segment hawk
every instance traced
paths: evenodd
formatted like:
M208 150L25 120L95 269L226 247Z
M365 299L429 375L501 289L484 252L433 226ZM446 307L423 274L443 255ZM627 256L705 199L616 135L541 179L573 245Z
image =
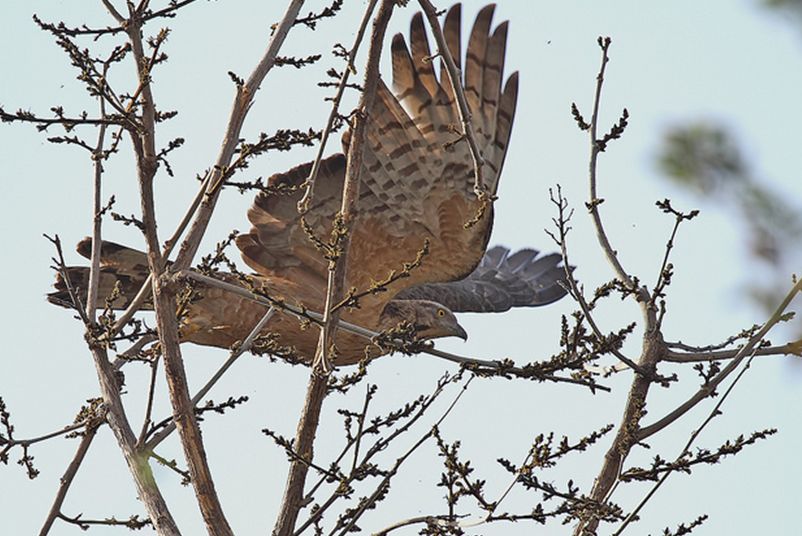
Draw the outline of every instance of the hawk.
M486 251L493 220L492 205L473 226L463 225L477 214L481 204L473 190L473 164L467 143L454 130L460 124L455 96L442 63L436 75L422 14L417 12L411 20L409 47L401 33L392 38L392 90L380 79L375 102L369 112L358 212L353 224L345 287L363 291L414 261L426 245L427 253L407 277L393 281L384 292L367 293L355 307L342 311L341 319L379 332L406 322L423 339L451 336L467 337L454 312L503 312L513 307L547 305L565 295L560 255L541 256L533 249L511 252L500 245ZM313 163L307 163L270 177L268 190L258 193L248 213L251 230L235 239L244 261L254 272L250 282L269 295L320 313L325 303L328 263L309 236L310 229L317 237L328 237L341 204L346 162L343 152L322 160L312 200L302 222L297 207ZM488 192L495 196L510 138L518 92L518 72L503 78L508 23L504 21L491 31L493 4L481 9L468 38L462 81L485 165L482 170ZM266 311L263 305L215 287L205 287L190 305L181 328L182 341L227 348L246 337ZM112 306L124 308L148 276L146 254L111 242L102 243L100 296L110 295L116 284L120 292ZM318 341L318 333L284 310L271 319L263 331L278 334L282 345L291 346L302 360L312 361ZM339 330L335 336L336 365L355 364L367 354L375 356L385 352L360 336ZM447 12L442 29L457 66L461 64L461 9L458 3ZM86 294L88 267L69 267L67 276L80 295ZM60 275L48 300L61 305L71 305L64 278ZM89 259L92 239L82 240L77 251Z

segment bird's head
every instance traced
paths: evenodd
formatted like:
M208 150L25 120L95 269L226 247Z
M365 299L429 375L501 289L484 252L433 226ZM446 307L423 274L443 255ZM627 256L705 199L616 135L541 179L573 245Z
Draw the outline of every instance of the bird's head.
M426 300L392 300L385 308L381 316L380 323L383 329L395 326L402 322L407 322L415 328L417 334L420 339L431 339L454 336L467 340L468 334L459 323L454 313L440 303Z

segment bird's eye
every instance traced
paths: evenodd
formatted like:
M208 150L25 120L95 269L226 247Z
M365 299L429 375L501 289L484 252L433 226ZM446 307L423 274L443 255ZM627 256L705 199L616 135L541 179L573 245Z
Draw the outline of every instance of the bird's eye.
M445 315L445 311L442 309L438 309L437 313L438 317L444 317Z

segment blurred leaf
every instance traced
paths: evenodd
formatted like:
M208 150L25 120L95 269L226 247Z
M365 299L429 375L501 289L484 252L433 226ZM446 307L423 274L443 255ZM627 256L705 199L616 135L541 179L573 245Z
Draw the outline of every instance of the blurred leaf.
M802 0L763 0L763 3L766 7L776 9L782 9L791 12L795 13L802 16Z
M656 162L665 177L711 201L730 212L733 222L744 227L744 246L754 259L764 262L774 273L768 277L754 276L748 284L747 293L754 303L771 312L787 290L788 274L798 270L802 240L802 210L754 176L741 148L725 126L707 122L699 122L672 128L665 136ZM796 4L802 6L802 0Z
M734 182L742 182L748 172L737 145L723 127L705 123L698 123L688 126L683 126L672 130L666 135L664 145L658 160L659 166L666 176L685 186L690 187L704 194L709 194L719 191Z

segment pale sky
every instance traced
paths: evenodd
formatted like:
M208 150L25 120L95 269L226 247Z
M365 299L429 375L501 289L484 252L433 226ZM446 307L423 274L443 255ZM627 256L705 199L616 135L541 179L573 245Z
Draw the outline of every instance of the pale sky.
M701 216L681 229L674 253L675 277L669 292L665 339L699 345L717 342L766 318L743 294L746 284L765 273L750 264L740 235L745 229L727 213L661 180L654 163L662 134L671 126L698 119L720 120L733 129L760 177L798 206L802 193L799 127L802 122L802 34L794 23L760 8L758 0L648 2L568 0L557 2L507 1L498 6L495 21L511 20L506 71L520 70L521 84L515 127L497 203L493 243L551 251L556 247L544 233L555 214L547 190L558 182L576 210L569 246L577 275L588 290L612 277L582 206L587 199L587 138L577 130L568 110L574 100L588 117L599 58L597 35L613 37L602 116L612 123L626 106L631 116L628 132L603 155L599 168L602 211L612 241L627 269L648 283L655 280L672 222L653 203L668 196L679 210L701 209ZM41 233L60 234L71 262L80 261L71 246L91 231L91 164L82 150L50 143L30 126L0 124L0 153L4 188L0 203L0 229L6 254L1 266L5 295L1 326L5 343L0 388L19 438L36 436L69 424L83 401L98 395L97 381L79 322L43 299L54 277L49 267L53 250ZM696 446L713 449L728 439L772 426L779 434L716 466L699 467L692 476L673 475L626 534L655 534L707 512L711 517L698 534L790 534L800 510L802 373L789 357L757 359L717 418L701 436ZM170 160L177 176L157 178L158 214L162 241L171 232L198 187L194 177L214 162L234 91L227 70L245 77L263 52L271 24L281 17L286 1L197 2L175 19L150 25L152 33L166 24L173 29L165 49L171 60L154 74L154 92L161 109L179 109L179 115L158 133L161 145L180 135L188 141ZM210 395L215 401L247 394L251 401L227 416L209 416L202 426L211 465L228 519L238 535L264 534L272 528L286 475L284 455L259 431L266 426L292 437L306 386L308 370L244 356ZM442 428L447 440L462 439L462 452L487 482L488 496L497 496L509 483L495 459L522 460L534 436L551 431L574 439L608 423L618 424L631 373L604 381L614 392L592 395L579 387L477 379ZM113 23L97 1L5 0L0 6L5 31L0 32L0 105L43 113L56 104L72 112L96 109L61 50L30 20L33 12L45 20L96 26ZM329 66L341 67L328 53L334 41L351 44L365 1L347 0L344 14L312 31L301 27L292 31L282 54L325 54L319 65L300 71L285 66L269 74L243 132L246 137L280 128L322 128L328 107L322 99L331 92L314 86ZM567 299L551 306L496 315L462 315L471 339L438 341L438 348L484 358L510 357L521 362L546 358L557 349L560 314L570 314L575 306ZM47 514L61 475L78 444L75 440L57 439L31 448L41 475L32 482L15 463L0 468L0 525L7 534L35 534ZM144 514L110 431L102 429L66 500L65 513L90 518ZM436 450L431 444L418 452L383 504L359 523L364 530L374 532L402 518L444 511ZM428 356L391 356L372 364L369 381L380 386L375 409L381 413L432 389L442 372L456 367ZM645 466L655 453L673 459L713 406L709 400L632 456L631 463ZM184 535L203 533L191 488L183 488L174 474L157 466L156 475ZM125 144L123 154L108 164L104 192L116 194L118 213L139 213L131 156ZM335 407L360 407L365 387L327 401L317 451L324 466L340 444L343 428ZM609 442L572 457L541 476L561 486L571 477L588 492ZM207 236L207 247L248 223L244 215L252 196L225 191ZM183 350L191 386L201 386L227 353L186 345ZM698 385L690 368L680 386L654 390L647 424L684 400ZM278 172L312 158L313 149L264 156L252 164L246 179ZM613 300L598 311L604 332L641 320L636 305ZM145 370L129 366L125 399L135 428L144 408ZM136 231L110 221L103 237L140 248L143 242ZM472 534L532 534L532 526L522 523L474 528ZM613 498L625 507L637 503L650 486L627 485ZM527 511L540 497L518 491L508 498L510 511ZM391 31L406 31L416 2L394 14ZM484 1L463 3L463 36ZM175 436L158 450L163 457L182 459ZM122 87L134 71L128 63L117 68L116 84ZM554 522L536 534L567 534L569 529ZM170 415L162 382L157 418ZM58 522L51 535L77 534L78 529ZM457 392L453 390L430 415L434 421ZM637 332L624 350L637 356ZM394 460L415 435L383 459ZM112 533L112 529L92 528L94 534ZM326 3L312 0L305 12Z

